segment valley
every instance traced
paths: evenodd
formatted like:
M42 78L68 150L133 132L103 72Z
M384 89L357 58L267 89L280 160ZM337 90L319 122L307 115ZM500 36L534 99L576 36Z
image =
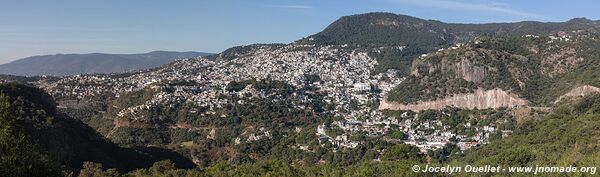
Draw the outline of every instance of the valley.
M7 104L20 104L31 111L13 118L23 125L33 124L57 131L66 138L60 142L73 141L82 142L94 157L90 157L69 151L63 152L79 157L68 162L67 169L75 171L96 170L100 172L131 173L143 174L145 169L167 169L179 175L232 176L273 172L277 176L354 176L416 175L408 169L415 164L495 164L508 165L597 163L592 159L597 157L597 124L600 77L600 22L584 19L548 23L532 22L482 24L454 24L387 13L369 13L342 17L321 32L287 44L257 44L234 47L217 54L181 59L153 68L120 73L70 75L58 77L5 77L0 88L0 98L7 98ZM43 153L52 152L49 159L65 159L52 144L44 144L39 151ZM39 134L23 131L34 143L43 138ZM54 120L67 122L62 129L52 125ZM546 153L572 153L545 157ZM65 133L69 126L80 127ZM83 161L101 162L103 166ZM425 176L445 174L417 174ZM126 162L121 157L132 157Z

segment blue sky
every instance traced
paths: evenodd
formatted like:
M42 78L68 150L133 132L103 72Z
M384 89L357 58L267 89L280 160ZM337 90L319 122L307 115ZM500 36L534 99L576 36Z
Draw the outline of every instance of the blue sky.
M467 0L261 0L177 0L10 0L0 0L0 63L28 56L61 53L89 53L93 52L116 53L139 53L158 50L219 52L232 46L257 43L288 43L300 38L320 31L341 16L369 12L389 12L408 15L426 19L434 19L446 22L471 23L506 22L529 20L544 21L564 21L577 17L584 17L597 20L600 16L597 12L600 2L593 0L570 1L548 0L513 0L509 1Z

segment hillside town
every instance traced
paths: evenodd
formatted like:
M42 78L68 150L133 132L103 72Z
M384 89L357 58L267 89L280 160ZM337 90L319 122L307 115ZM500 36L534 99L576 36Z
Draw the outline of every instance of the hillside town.
M379 73L371 73L377 62L364 51L356 50L346 45L317 47L313 45L292 44L280 46L253 46L252 50L245 53L239 53L235 58L228 60L221 58L211 59L202 57L180 60L156 69L148 70L127 74L84 75L69 76L52 83L39 83L41 87L60 100L93 100L100 97L111 97L118 98L123 95L147 89L154 93L151 98L141 105L119 108L118 117L134 121L147 119L142 112L159 105L173 106L182 103L192 103L197 106L210 108L201 115L216 114L215 110L229 103L226 97L219 95L242 95L247 92L264 97L269 94L249 87L239 92L230 92L226 88L230 82L252 79L263 80L267 79L282 81L298 88L308 85L317 88L317 91L326 95L322 101L335 105L333 112L342 119L327 126L320 125L315 133L323 139L340 148L353 148L362 142L347 139L351 134L362 133L370 137L383 137L389 130L396 129L406 134L405 138L394 140L417 146L424 152L441 148L452 139L457 139L462 150L466 150L478 144L485 144L490 135L496 131L494 127L473 127L478 132L470 136L457 134L439 121L433 120L417 124L413 123L417 116L390 117L383 114L377 106L387 93L404 80L397 71L392 69ZM327 135L327 127L337 127L345 133L338 135ZM319 79L307 83L306 76L312 76ZM400 46L397 50L404 50Z

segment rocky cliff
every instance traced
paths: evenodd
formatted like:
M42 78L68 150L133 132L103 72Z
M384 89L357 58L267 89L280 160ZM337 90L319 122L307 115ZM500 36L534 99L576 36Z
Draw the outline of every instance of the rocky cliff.
M433 101L419 102L412 104L400 104L386 101L384 98L381 103L379 109L402 110L407 110L418 111L430 109L438 110L447 107L455 107L471 109L476 108L492 108L507 107L528 105L528 101L517 96L500 89L486 90L480 90L475 91L474 93L464 94L459 94L452 96Z
M440 58L440 56L452 55L452 57L457 56L456 51L452 51L440 52L436 53L432 58L418 59L414 61L411 67L411 74L416 76L420 76L420 72L425 72L427 76L437 71L455 76L457 78L461 78L467 81L478 83L481 83L486 77L492 68L487 67L483 65L480 61L477 61L477 57L486 53L489 53L489 51L482 50L474 52L472 51L460 53L461 58L456 59ZM424 70L426 71L419 71Z
M574 98L579 98L584 97L595 94L600 93L600 88L588 85L586 85L582 86L576 87L571 90L565 94L561 96L557 99L555 100L555 104L565 99Z
M600 71L600 64L598 60L591 60L598 57L600 42L585 35L575 33L569 34L542 37L536 36L525 36L506 38L481 37L469 42L442 49L422 56L415 59L412 64L410 75L387 94L387 100L406 105L422 102L433 102L461 94L473 94L477 89L488 90L499 89L511 92L535 105L545 105L552 104L558 97L574 87L573 85L597 85L597 76ZM587 93L594 90L590 87L583 87L573 93Z

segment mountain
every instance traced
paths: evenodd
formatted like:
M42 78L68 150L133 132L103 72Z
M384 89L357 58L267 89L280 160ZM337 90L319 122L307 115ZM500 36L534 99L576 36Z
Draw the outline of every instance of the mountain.
M0 88L0 118L2 134L0 134L0 146L2 151L0 161L0 175L5 176L57 176L64 171L78 171L82 166L84 161L99 162L110 168L116 168L123 171L128 171L138 168L149 167L154 162L166 159L172 159L178 163L180 167L190 167L191 162L177 153L168 150L157 148L122 148L103 137L94 130L85 124L61 113L57 109L53 98L38 88L16 83L1 83Z
M414 17L389 13L368 13L341 17L320 32L302 39L296 42L306 44L329 45L357 45L363 48L387 46L405 46L401 48L381 50L374 56L380 64L375 70L381 72L390 69L399 69L402 74L407 74L413 59L422 54L433 52L438 49L446 47L458 42L465 42L482 35L501 37L528 35L547 35L565 31L579 30L594 33L600 31L600 22L581 18L572 19L566 22L539 22L529 21L510 23L469 24L447 23L434 20L426 20Z
M434 20L426 20L409 16L390 13L366 13L341 17L320 32L300 40L301 42L321 44L322 45L335 44L339 45L344 44L373 44L414 46L428 48L428 47L437 48L441 46L468 40L481 35L509 36L516 35L524 35L528 34L535 35L548 34L560 31L585 30L597 32L600 22L581 18L572 19L566 22L543 22L527 21L511 23L464 24L456 23L446 23Z
M495 107L517 105L522 106L528 104L539 106L547 106L555 103L565 94L571 91L580 92L587 90L592 92L600 86L600 82L596 79L599 74L600 60L598 60L600 43L594 35L565 32L558 36L518 36L507 38L484 37L468 43L462 44L420 57L413 61L410 76L389 93L387 99L404 105L385 105L386 108L416 107L433 108L437 104L437 109L453 105L457 106L468 104L472 101L485 100L502 100L497 102L488 101L484 104L478 104L479 108ZM477 96L472 94L479 91L499 90L493 94ZM466 97L453 101L447 100L462 93ZM476 99L466 99L470 95Z
M101 53L79 54L63 54L36 56L20 59L4 64L0 65L0 73L3 74L25 76L48 75L53 75L57 76L83 74L98 73L116 73L153 68L173 61L176 59L191 58L201 56L209 55L208 53L194 52L153 51L148 53L138 54L107 54Z

